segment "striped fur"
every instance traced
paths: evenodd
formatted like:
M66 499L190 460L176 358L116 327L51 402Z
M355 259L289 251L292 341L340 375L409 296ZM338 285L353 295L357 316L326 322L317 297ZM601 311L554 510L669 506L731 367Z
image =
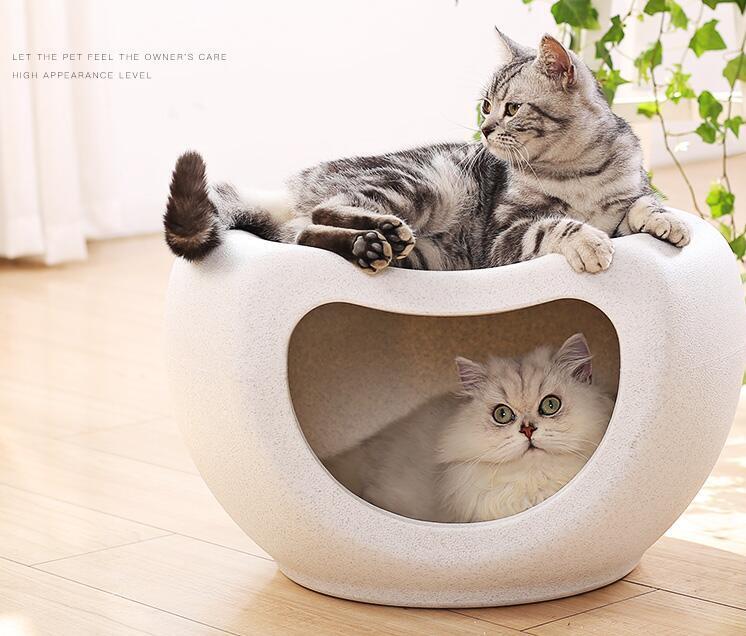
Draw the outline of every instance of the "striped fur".
M490 267L527 260L551 253L562 253L576 271L599 272L609 267L614 252L610 237L642 231L681 247L689 241L688 227L663 208L653 192L643 169L639 142L626 122L612 113L590 69L552 37L544 36L537 52L521 46L497 32L505 61L488 83L484 96L483 141L469 144L444 143L371 157L356 157L326 162L298 173L289 181L286 205L271 209L225 185L207 188L201 157L189 152L176 163L165 220L167 243L176 254L192 259L201 258L218 244L225 229L245 229L267 239L303 244L333 251L373 274L389 266L422 269L452 270Z

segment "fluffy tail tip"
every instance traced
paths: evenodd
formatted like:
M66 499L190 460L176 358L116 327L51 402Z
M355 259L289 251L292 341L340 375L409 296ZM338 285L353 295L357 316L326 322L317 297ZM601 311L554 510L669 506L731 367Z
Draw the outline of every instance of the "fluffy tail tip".
M165 240L173 253L189 260L200 260L221 242L220 227L216 208L209 198L207 183L205 162L197 152L189 151L180 156L174 169L170 186L170 193L164 217Z

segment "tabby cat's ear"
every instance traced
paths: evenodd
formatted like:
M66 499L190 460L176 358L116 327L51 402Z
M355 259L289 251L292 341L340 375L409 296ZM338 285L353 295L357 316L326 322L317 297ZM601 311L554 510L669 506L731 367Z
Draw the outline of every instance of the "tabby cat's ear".
M463 389L467 392L472 392L480 389L486 381L487 376L486 369L481 365L468 359L461 357L457 357L455 361L458 374Z
M519 57L531 57L534 53L529 49L521 45L514 41L503 33L495 25L495 33L496 31L500 59L501 63L506 64Z
M570 54L567 50L560 42L550 35L544 35L540 43L538 53L535 64L538 70L549 77L558 81L566 88L572 86L576 83L576 70Z
M576 333L567 339L560 348L554 359L554 364L580 382L591 383L592 379L592 365L591 361L592 357L587 341L582 333Z

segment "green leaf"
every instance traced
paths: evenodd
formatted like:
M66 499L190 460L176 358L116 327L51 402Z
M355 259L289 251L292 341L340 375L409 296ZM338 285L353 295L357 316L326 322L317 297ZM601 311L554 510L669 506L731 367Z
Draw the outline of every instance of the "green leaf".
M722 50L727 49L725 41L716 29L717 20L711 20L700 27L694 34L689 43L689 48L694 51L695 55L699 58L705 51Z
M718 225L718 228L722 236L729 242L732 240L732 230L731 226L725 223L720 222Z
M624 26L619 15L611 17L611 25L599 40L601 42L618 44L624 39L625 35Z
M668 198L666 194L659 188L656 185L653 181L653 171L647 171L648 182L650 186L653 191L659 198L664 200Z
M727 129L731 130L736 137L738 137L740 128L742 124L746 123L746 121L739 115L727 119L722 123Z
M702 139L706 143L711 144L715 143L717 136L717 129L712 124L708 122L703 122L695 131Z
M684 74L680 64L675 64L673 69L672 74L665 92L666 97L673 102L678 104L683 99L692 99L697 96L689 83L692 74Z
M651 47L644 51L635 59L634 64L641 79L648 80L650 70L658 66L662 63L662 45L659 39Z
M481 105L481 101L476 104L476 115L477 129L472 136L472 139L476 141L481 141L481 127L484 122L485 117L482 111Z
M706 202L710 209L711 217L718 218L733 213L734 207L735 195L727 190L722 183L713 183L707 195Z
M649 0L643 9L644 12L649 15L653 15L657 13L667 11L666 0Z
M738 260L742 260L746 254L746 234L741 234L733 240L729 242L731 249L735 255Z
M551 12L557 24L567 24L571 26L592 30L597 30L600 26L598 20L598 11L594 8L591 0L559 0L551 6Z
M689 19L681 6L674 0L666 0L671 14L671 24L676 28L687 29L689 24Z
M618 87L629 82L629 81L622 77L619 70L613 69L606 69L602 67L596 74L598 80L608 103L612 105Z
M613 68L613 62L607 44L615 45L623 40L625 36L624 26L619 15L611 17L611 25L607 31L595 43L595 57L602 60L609 68Z
M606 46L606 44L599 40L595 44L595 55L596 59L601 59L609 68L613 68L613 61L611 57L610 53Z
M658 108L656 102L647 102L638 104L637 113L645 116L651 118L658 113Z
M707 91L702 91L698 98L699 110L700 116L705 120L710 120L710 123L717 124L717 120L723 109L722 104L715 98L711 92Z
M643 9L644 13L652 16L658 13L668 12L671 16L671 24L676 28L687 29L689 20L682 7L674 0L649 0Z
M740 53L737 57L729 61L723 71L723 76L727 79L730 86L733 87L737 80L746 81L746 54Z
M732 3L737 4L742 14L746 9L746 0L703 0L704 4L713 9L715 9L718 4Z

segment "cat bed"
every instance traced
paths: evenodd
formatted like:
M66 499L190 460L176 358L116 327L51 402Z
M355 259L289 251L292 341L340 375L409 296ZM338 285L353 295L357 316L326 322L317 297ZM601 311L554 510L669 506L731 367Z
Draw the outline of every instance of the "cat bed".
M614 240L616 251L611 269L599 275L575 274L559 254L496 269L456 272L386 271L371 277L332 253L307 247L270 243L240 231L228 232L224 244L201 263L175 262L169 286L166 322L170 378L181 427L196 464L211 490L239 526L297 583L324 593L372 603L437 607L489 606L540 601L588 591L622 578L686 508L707 477L725 441L739 395L746 348L746 319L738 268L723 237L705 222L686 214L692 230L692 244L681 250L642 234ZM458 524L423 522L384 511L350 493L330 475L320 459L343 450L430 397L455 386L454 356L518 355L541 343L558 344L577 330L586 334L594 356L594 379L618 392L615 410L602 443L574 479L551 498L522 513L495 521Z

